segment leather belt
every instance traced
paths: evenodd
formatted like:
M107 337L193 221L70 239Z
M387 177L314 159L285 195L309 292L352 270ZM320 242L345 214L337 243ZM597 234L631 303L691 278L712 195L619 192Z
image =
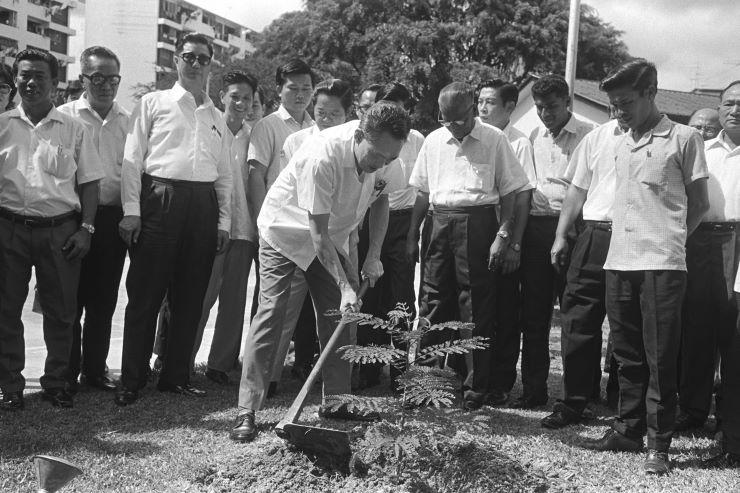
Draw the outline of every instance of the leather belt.
M21 224L27 227L53 227L71 220L75 220L79 217L77 211L71 211L67 213L56 216L50 217L24 216L3 208L0 208L0 217L7 219L15 224Z
M608 231L612 231L612 225L611 221L602 221L588 220L584 220L585 225L593 228Z
M698 227L699 230L705 231L709 231L726 232L735 231L738 223L734 222L702 222Z
M484 204L486 205L472 206L468 206L450 207L434 205L433 214L470 214L487 212L491 211L495 212L495 204Z

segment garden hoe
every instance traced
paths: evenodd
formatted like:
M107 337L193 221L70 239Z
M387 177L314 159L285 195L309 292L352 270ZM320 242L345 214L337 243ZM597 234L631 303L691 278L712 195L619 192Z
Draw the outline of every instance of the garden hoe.
M348 324L344 321L340 321L326 345L321 352L319 357L306 381L285 416L275 427L276 434L299 448L305 451L347 459L351 456L349 432L300 424L296 423L302 411L309 393L319 375L324 364L329 355L335 351L341 334ZM358 301L363 297L369 286L368 280L364 280L357 295Z

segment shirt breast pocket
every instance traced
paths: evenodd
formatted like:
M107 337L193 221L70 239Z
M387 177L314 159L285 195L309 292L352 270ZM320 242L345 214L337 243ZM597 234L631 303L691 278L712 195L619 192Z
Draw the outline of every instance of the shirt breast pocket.
M636 175L637 180L651 188L662 188L666 186L668 177L667 172L667 164L666 155L656 153L654 154L648 154L639 168Z
M488 192L492 190L493 186L493 179L491 166L487 163L478 163L470 162L466 173L464 185L466 190L471 191L479 191Z
M68 180L75 174L77 167L73 149L62 145L54 146L50 144L44 153L40 156L41 160L41 166L42 171L60 180Z

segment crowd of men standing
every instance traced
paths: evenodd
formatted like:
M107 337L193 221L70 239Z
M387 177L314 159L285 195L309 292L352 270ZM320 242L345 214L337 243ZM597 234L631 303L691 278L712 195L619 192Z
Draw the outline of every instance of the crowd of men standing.
M119 406L134 405L149 380L158 318L166 320L157 336L158 390L197 398L207 394L189 381L211 307L220 302L205 376L224 385L239 359L250 270L253 262L260 281L244 343L236 423L229 437L243 443L257 437L256 413L276 391L291 338L296 340L294 375L304 379L319 348L324 347L337 325L325 311L345 307L382 316L401 301L415 311L414 264L421 262L418 315L432 323L456 320L475 323L471 335L491 338L492 344L462 361L428 361L429 366L449 363L460 373L463 409L503 404L526 410L548 404L549 336L554 304L559 300L562 322L563 394L542 422L544 428L560 428L589 419L601 395L602 323L609 316L608 396L618 412L610 432L583 446L600 451L639 451L647 434L646 473L667 473L672 433L704 426L714 394L723 450L712 463L733 467L740 465L740 328L737 311L740 192L740 80L723 90L717 109L698 110L687 127L670 121L656 106L657 72L653 64L637 58L616 69L600 83L610 102L613 120L595 128L570 112L569 86L561 76L543 75L531 87L540 125L527 137L509 122L520 96L516 86L497 79L475 87L456 81L439 91L439 128L425 137L410 127L411 92L401 84L370 85L358 95L358 120L350 120L354 98L349 83L333 78L315 85L311 68L298 58L278 68L275 80L281 107L262 119L264 97L255 78L238 70L223 76L220 112L205 91L214 49L206 37L188 33L177 45L175 87L146 94L131 114L114 102L121 77L118 56L102 46L89 47L80 55L82 94L57 108L51 103L58 76L57 61L47 51L30 48L19 53L11 71L0 76L0 201L0 410L22 410L24 354L22 311L34 267L48 353L41 382L43 400L69 408L80 385L112 391ZM351 365L333 353L322 367L323 401L379 383L382 366L365 364L355 376ZM113 382L106 371L111 325L127 251L130 258L120 383ZM320 406L322 418L376 420L379 416L349 406ZM341 334L340 344L389 342L354 326ZM511 400L520 353L522 394ZM448 334L436 333L422 345L441 343ZM715 389L715 370L719 361L721 388ZM391 389L399 391L395 372L391 368ZM371 288L360 300L361 284ZM21 103L11 107L17 89Z

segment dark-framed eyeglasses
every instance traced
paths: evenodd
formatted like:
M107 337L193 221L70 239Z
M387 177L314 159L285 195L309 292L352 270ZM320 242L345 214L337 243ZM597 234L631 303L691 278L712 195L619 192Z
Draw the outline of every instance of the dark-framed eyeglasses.
M97 86L103 86L107 82L114 86L118 85L121 80L121 75L111 75L107 76L97 73L95 73L90 75L86 74L82 74L82 77L88 79L92 85Z
M719 133L721 129L715 126L705 125L690 125L694 128L703 133L707 135L714 136L715 136Z
M179 58L189 65L193 65L197 61L198 64L202 66L206 66L210 64L212 59L209 55L201 54L196 56L193 52L184 52L179 55Z
M9 95L12 90L12 87L9 85L4 83L0 83L0 94L5 95Z
M457 126L464 126L467 121L469 117L469 112L473 109L475 105L471 104L464 112L468 115L464 119L460 120L446 121L442 116L441 111L438 112L438 123L444 127L448 127L453 124Z

